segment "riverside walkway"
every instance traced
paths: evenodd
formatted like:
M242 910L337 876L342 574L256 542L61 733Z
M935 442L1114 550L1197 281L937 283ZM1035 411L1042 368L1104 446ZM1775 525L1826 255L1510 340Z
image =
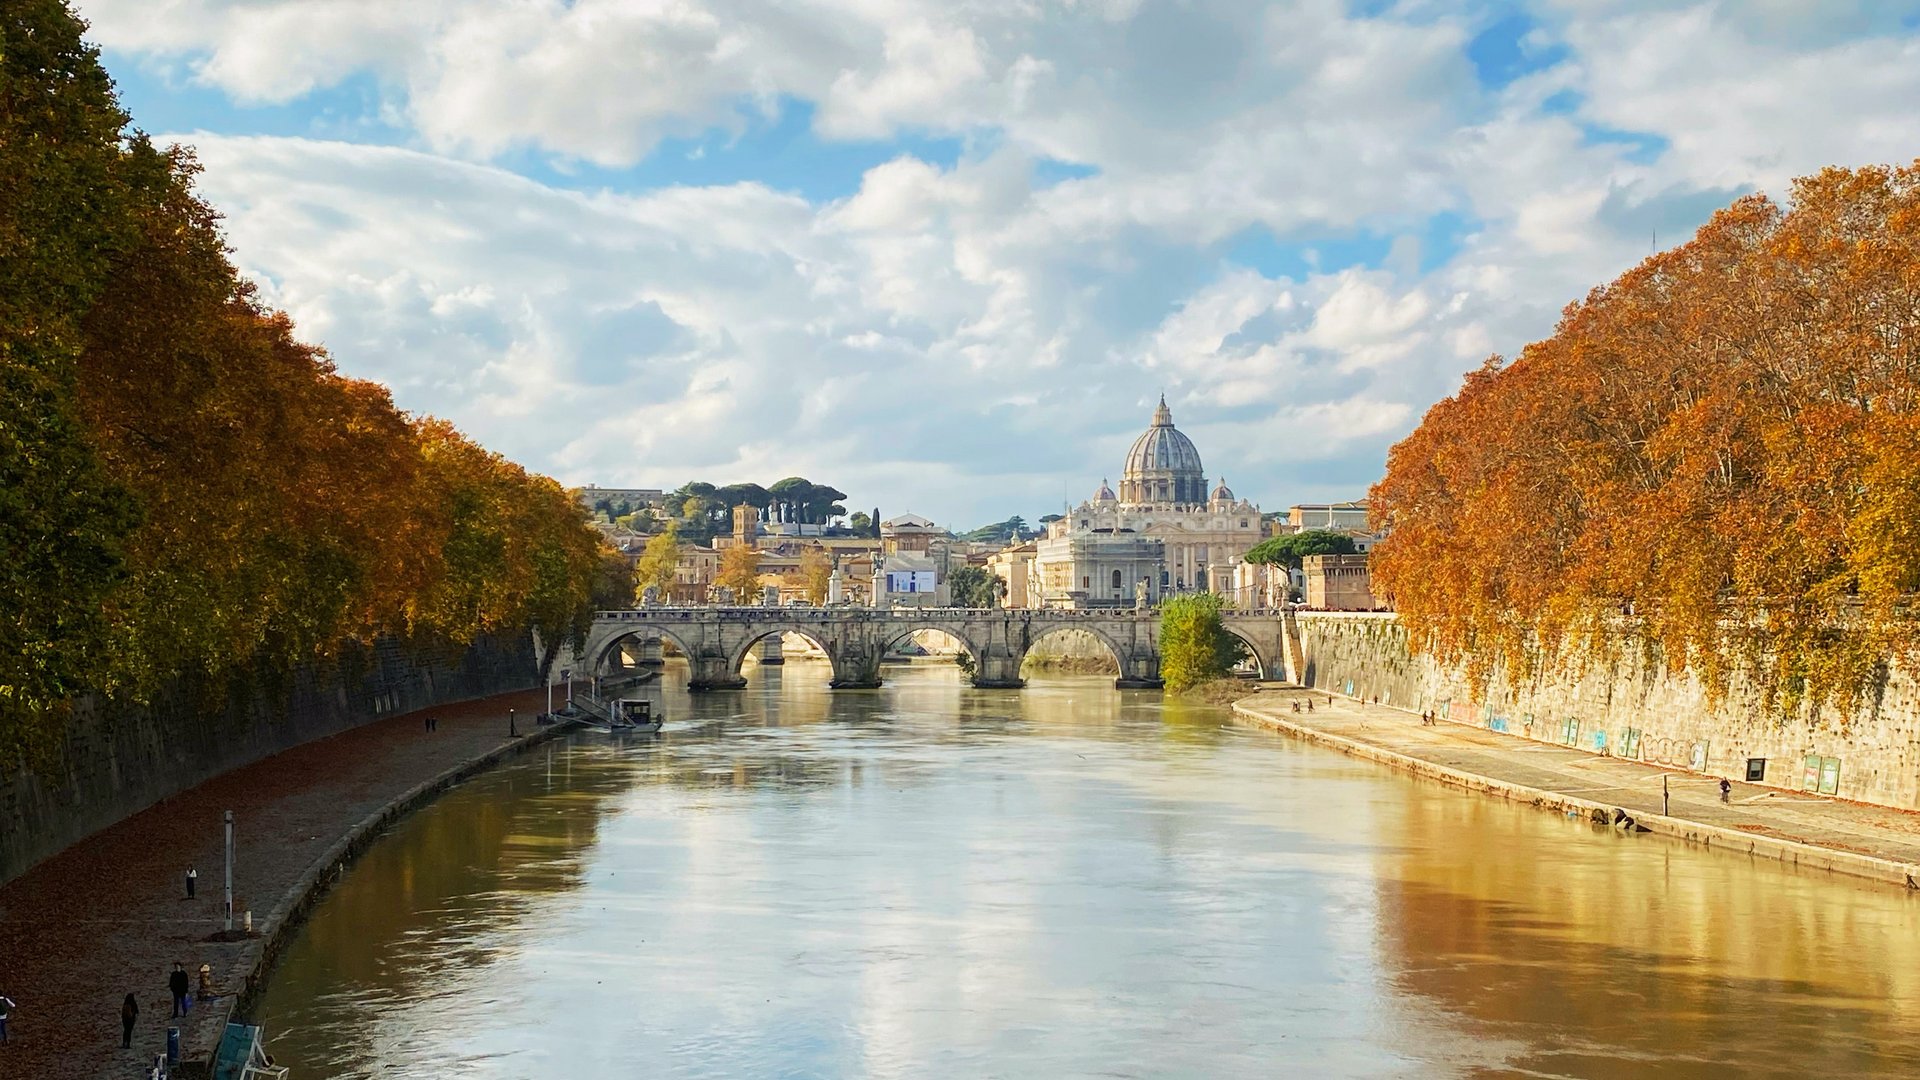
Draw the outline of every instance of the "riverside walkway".
M546 701L545 688L470 701L388 718L286 751L207 781L81 841L0 888L0 992L19 1004L8 1024L11 1042L0 1046L0 1078L68 1080L139 1075L165 1047L166 1027L178 1022L189 1061L210 1052L234 995L260 958L264 936L233 942L210 940L222 928L222 811L233 810L237 818L236 928L243 908L253 910L256 935L268 933L272 914L355 828L421 785L526 742ZM188 1019L171 1022L167 979L176 961L193 971L208 963L218 997L195 1005ZM131 1049L120 1049L120 1007L130 991L141 1008ZM190 865L198 869L197 897L186 900L183 876ZM520 739L508 738L507 709L517 712ZM425 731L426 715L438 718L437 730Z
M1870 878L1909 888L1920 888L1920 813L1734 781L1728 804L1719 802L1719 778L1583 751L1443 720L1425 726L1417 714L1316 691L1288 688L1263 692L1233 705L1237 718L1449 783L1559 811L1624 810L1649 830L1719 849ZM1314 712L1292 712L1292 703L1313 698ZM1662 813L1662 777L1670 788L1670 806Z

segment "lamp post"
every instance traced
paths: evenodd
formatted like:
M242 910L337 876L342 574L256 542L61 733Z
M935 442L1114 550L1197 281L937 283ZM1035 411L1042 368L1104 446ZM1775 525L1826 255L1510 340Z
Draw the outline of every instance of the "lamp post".
M235 854L235 824L233 811L228 810L224 812L225 856L224 905L225 930L229 932L233 930L233 874Z

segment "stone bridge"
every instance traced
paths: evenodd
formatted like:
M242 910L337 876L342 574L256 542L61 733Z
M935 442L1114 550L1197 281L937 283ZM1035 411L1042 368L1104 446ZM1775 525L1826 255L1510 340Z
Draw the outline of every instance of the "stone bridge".
M984 688L1023 687L1022 662L1033 645L1050 634L1071 628L1086 631L1105 645L1118 663L1120 688L1160 687L1159 618L1157 612L1037 609L896 609L787 607L656 607L598 613L578 660L588 675L606 675L623 669L627 655L648 656L650 644L669 641L689 659L691 691L744 687L742 663L755 644L769 637L792 632L821 647L832 667L831 687L868 688L881 686L881 658L903 639L919 631L939 631L955 639L974 661L973 686ZM1263 678L1280 679L1299 665L1291 659L1289 631L1279 612L1227 612L1225 626L1248 646Z

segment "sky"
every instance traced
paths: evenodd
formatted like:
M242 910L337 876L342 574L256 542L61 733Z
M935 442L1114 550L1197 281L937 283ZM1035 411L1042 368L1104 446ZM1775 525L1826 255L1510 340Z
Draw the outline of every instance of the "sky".
M1055 511L1112 479L1162 392L1214 478L1266 507L1363 497L1393 444L1485 358L1550 334L1562 308L1751 191L1786 198L1792 178L1831 165L1910 163L1920 151L1920 0L1304 0L1287 3L1121 0L75 0L138 128L198 152L202 194L223 213L236 264L349 374L388 383L401 408L446 417L489 447L566 483L656 487L804 477L848 491L850 507L918 513L955 528Z

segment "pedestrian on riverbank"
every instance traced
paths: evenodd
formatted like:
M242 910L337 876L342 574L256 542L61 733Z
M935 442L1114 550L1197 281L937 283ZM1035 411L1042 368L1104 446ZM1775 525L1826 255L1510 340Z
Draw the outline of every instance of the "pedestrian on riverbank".
M12 1010L17 1007L16 1003L4 994L0 994L0 1044L6 1044L9 1040L7 1022Z
M169 976L169 988L172 996L173 1006L172 1017L184 1016L188 1010L187 997L190 987L189 977L184 964L176 962L173 973Z
M1307 702L1307 711L1310 712L1314 711L1314 704L1313 699L1309 698Z
M1723 778L1719 781L1720 801L1724 804L1730 803L1731 782L1727 779Z
M131 1037L137 1021L139 1010L135 994L129 992L124 999L121 1014L123 1033L122 1049L131 1049Z
M197 871L191 864L185 876L185 884L186 898L191 899L195 898L196 894L197 878Z

